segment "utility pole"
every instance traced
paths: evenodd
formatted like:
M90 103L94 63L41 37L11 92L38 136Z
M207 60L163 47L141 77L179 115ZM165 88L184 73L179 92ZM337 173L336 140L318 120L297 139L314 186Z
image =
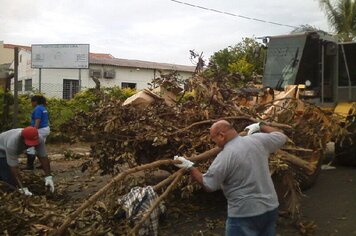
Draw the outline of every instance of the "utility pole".
M82 83L81 76L81 70L79 67L79 91L78 92L82 91L81 90Z
M39 68L39 88L38 86L39 90L39 93L41 93L41 89L42 77L42 70L43 69Z

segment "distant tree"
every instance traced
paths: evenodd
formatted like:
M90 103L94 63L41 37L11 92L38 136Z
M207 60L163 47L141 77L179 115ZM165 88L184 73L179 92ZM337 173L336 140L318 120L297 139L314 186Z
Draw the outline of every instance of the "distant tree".
M252 38L243 38L243 40L239 43L234 46L230 46L215 53L211 56L209 64L207 70L214 71L219 73L223 73L227 74L232 73L240 73L248 77L252 75L253 73L258 74L263 74L263 67L265 51L262 44L258 42Z
M356 37L356 7L355 0L333 0L335 1L327 0L319 0L320 5L325 12L327 18L330 25L335 31L339 37L341 41L353 41Z
M304 24L306 25L301 25L296 28L290 32L292 33L291 34L297 33L308 32L325 32L315 27L308 24Z

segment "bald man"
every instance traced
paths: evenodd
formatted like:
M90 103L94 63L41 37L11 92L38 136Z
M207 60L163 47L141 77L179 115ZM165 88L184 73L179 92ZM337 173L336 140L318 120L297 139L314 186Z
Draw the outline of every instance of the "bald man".
M181 160L182 164L177 164L178 167L187 169L191 175L198 183L202 184L207 191L214 191L222 189L228 203L228 217L226 223L226 235L230 236L241 235L256 236L261 235L270 236L275 235L275 227L278 214L278 208L279 204L269 170L268 157L284 145L288 138L278 129L258 123L246 127L249 135L242 137L238 133L228 121L224 120L220 120L213 124L210 129L210 136L213 142L223 149L217 156L205 174L202 174L198 169L193 167L193 163L183 157L175 157L175 159Z

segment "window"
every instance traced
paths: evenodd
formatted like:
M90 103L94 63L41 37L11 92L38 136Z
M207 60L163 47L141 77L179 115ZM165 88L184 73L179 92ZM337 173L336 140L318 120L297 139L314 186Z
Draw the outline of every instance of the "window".
M32 79L26 79L25 82L25 89L24 87L25 91L31 91L32 89Z
M63 82L63 99L69 99L73 98L75 94L79 92L79 80L72 80L64 79Z
M104 74L104 78L115 78L115 71L105 71Z
M102 78L101 77L101 70L99 69L91 69L90 72L90 77Z
M23 91L23 81L18 81L18 86L17 84L18 88L17 87L18 91Z
M356 55L356 45L355 43L352 43L348 44L343 44L344 48L345 55L344 55L340 44L339 48L339 77L339 81L338 85L341 86L349 86L349 79L348 74L346 69L346 65L347 64L349 74L351 82L351 86L356 86L356 69L355 65ZM345 62L344 57L346 57L346 59L347 63L346 63Z
M136 83L134 83L122 82L121 84L121 88L125 88L136 89Z

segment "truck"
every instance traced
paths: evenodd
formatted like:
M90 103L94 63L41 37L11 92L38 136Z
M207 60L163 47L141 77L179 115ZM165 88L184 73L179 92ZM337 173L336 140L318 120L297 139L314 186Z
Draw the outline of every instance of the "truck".
M338 114L343 117L344 121L343 123L350 133L347 139L335 143L335 160L341 164L356 165L356 59L356 42L339 42L337 38L327 33L320 31L311 31L307 32L284 35L262 37L267 49L264 67L264 73L262 81L264 88L271 88L282 97L289 93L298 98L316 105L323 109L330 110Z

